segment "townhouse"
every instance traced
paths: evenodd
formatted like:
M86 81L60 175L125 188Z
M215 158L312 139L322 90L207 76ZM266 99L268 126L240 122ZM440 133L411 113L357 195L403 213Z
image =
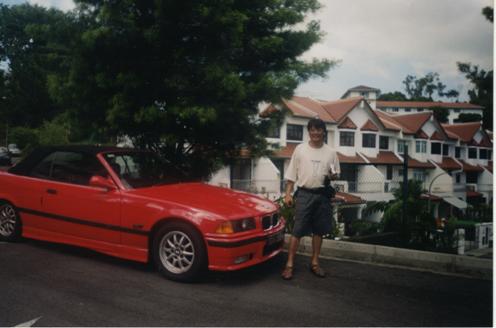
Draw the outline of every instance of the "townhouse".
M267 136L267 141L273 145L273 156L254 159L245 154L233 166L222 169L213 176L209 183L261 194L272 199L277 199L284 190L284 175L295 147L300 143L309 141L306 125L310 118L319 117L326 123L327 131L326 142L337 150L341 165L340 180L332 182L338 191L335 201L341 204L341 213L345 219L366 219L374 221L380 220L382 213L376 213L363 218L362 212L368 202L394 199L393 191L403 181L405 152L407 147L408 178L421 181L424 191L423 198L430 200L436 217L448 217L466 209L469 204L492 203L492 133L483 130L479 122L458 124L440 124L435 118L431 110L418 110L401 112L391 111L377 100L380 90L364 86L349 89L339 100L329 101L296 96L290 99L283 99L280 104L269 104L260 111L261 118L278 111L286 112L282 125ZM468 108L471 104L462 104Z

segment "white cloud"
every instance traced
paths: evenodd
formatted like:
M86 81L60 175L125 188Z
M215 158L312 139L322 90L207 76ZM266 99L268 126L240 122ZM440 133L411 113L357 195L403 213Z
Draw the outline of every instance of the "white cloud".
M349 88L362 84L380 88L383 92L394 91L403 91L402 80L409 74L422 76L429 72L438 72L443 82L450 88L458 89L462 92L460 99L467 100L466 89L468 84L463 75L457 71L456 61L472 62L486 69L493 69L493 27L480 12L484 6L494 6L491 0L373 0L329 0L321 2L326 6L315 15L320 20L322 30L327 33L321 44L315 46L304 57L342 59L340 67L329 72L329 78L324 81L319 80L308 82L298 88L297 93L304 96L307 91L321 98L333 99L339 97Z
M60 9L64 11L66 11L71 10L75 8L75 3L71 0L28 0L29 3L34 5L34 4L45 7L49 8L52 7Z

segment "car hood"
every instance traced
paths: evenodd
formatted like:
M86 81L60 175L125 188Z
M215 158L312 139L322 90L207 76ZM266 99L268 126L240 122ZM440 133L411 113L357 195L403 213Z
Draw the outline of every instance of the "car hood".
M173 202L184 206L206 211L229 218L236 218L260 215L266 213L276 211L278 207L272 202L266 199L250 194L229 189L209 185L202 183L179 183L177 184L165 185L133 190L132 193L137 195L162 201Z

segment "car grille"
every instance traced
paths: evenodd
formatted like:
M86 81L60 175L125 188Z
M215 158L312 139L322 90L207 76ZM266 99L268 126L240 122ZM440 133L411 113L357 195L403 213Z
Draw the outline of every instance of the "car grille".
M279 221L279 213L273 213L275 214L264 216L262 219L262 226L263 230L267 230L274 227L278 225Z

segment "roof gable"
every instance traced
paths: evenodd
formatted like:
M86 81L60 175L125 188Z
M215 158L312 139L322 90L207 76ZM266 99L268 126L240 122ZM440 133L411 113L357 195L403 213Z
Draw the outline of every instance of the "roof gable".
M429 138L427 134L422 130L420 130L415 134L415 138L423 139L427 139Z
M347 114L353 110L363 99L362 97L357 97L353 98L344 99L330 102L321 102L322 106L326 112L338 122L345 118Z
M360 130L365 131L379 131L378 127L369 119L360 129Z
M448 132L455 135L462 141L468 144L473 138L479 129L481 129L481 122L469 122L467 123L446 124L442 124L442 127Z
M344 121L340 124L339 125L338 127L344 129L356 129L357 127L352 120L348 117L346 117Z
M424 112L420 113L390 116L388 116L398 123L402 126L404 134L416 134L425 123L431 118L432 114L431 112Z
M436 131L430 136L430 140L445 140L445 138L437 131Z

